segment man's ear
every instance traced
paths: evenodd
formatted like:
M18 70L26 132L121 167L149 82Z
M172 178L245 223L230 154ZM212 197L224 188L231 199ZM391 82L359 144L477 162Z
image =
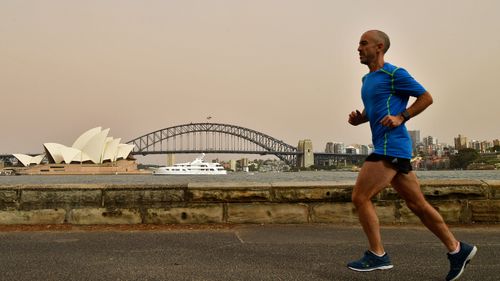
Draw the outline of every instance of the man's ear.
M380 43L375 44L377 45L377 50L381 52L383 52L384 46L384 45L382 42Z

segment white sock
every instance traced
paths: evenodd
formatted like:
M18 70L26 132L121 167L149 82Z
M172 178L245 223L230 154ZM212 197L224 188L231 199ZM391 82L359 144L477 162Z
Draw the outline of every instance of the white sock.
M384 253L380 255L370 250L371 253L379 257L383 257L386 253L384 250Z
M455 254L459 252L460 250L460 242L456 243L458 244L456 249L453 251L448 253L451 254Z

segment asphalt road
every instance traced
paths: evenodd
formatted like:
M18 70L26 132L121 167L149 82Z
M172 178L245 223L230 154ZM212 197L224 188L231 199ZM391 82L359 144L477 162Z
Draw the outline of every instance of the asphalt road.
M383 227L383 236L387 250L394 264L393 270L364 273L353 272L346 268L346 263L361 256L367 245L360 227L331 225L243 225L215 229L202 227L197 229L183 228L148 230L133 230L113 229L85 231L79 230L49 231L0 231L0 280L62 280L142 280L356 280L395 280L402 281L443 280L449 267L444 248L435 237L422 227ZM452 227L453 231L459 239L478 245L478 253L460 280L500 280L500 226L480 227Z

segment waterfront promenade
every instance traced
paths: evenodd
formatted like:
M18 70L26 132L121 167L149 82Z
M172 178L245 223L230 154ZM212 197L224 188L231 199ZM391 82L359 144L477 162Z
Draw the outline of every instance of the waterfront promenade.
M144 230L144 226L108 227L60 227L63 231L39 231L40 227L21 232L15 227L0 227L0 256L1 280L29 281L33 280L72 281L92 280L96 281L131 280L151 281L170 280L290 280L333 280L338 281L351 280L418 281L427 280L434 281L443 280L449 267L444 248L436 238L421 226L383 226L382 231L387 250L391 255L394 266L392 270L381 272L359 273L348 270L345 266L346 262L359 257L366 248L366 243L361 229L355 225L312 224L288 225L253 225L230 225L150 226L150 230ZM457 238L477 244L479 251L460 280L497 280L500 275L500 225L465 227L451 226ZM45 225L42 229L52 229Z

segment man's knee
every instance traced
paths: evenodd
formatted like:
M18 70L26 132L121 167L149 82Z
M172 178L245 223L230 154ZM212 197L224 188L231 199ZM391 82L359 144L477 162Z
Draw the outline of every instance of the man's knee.
M367 195L360 192L356 192L357 189L355 189L355 190L352 194L351 199L356 208L360 207L361 206L372 199L367 196Z

